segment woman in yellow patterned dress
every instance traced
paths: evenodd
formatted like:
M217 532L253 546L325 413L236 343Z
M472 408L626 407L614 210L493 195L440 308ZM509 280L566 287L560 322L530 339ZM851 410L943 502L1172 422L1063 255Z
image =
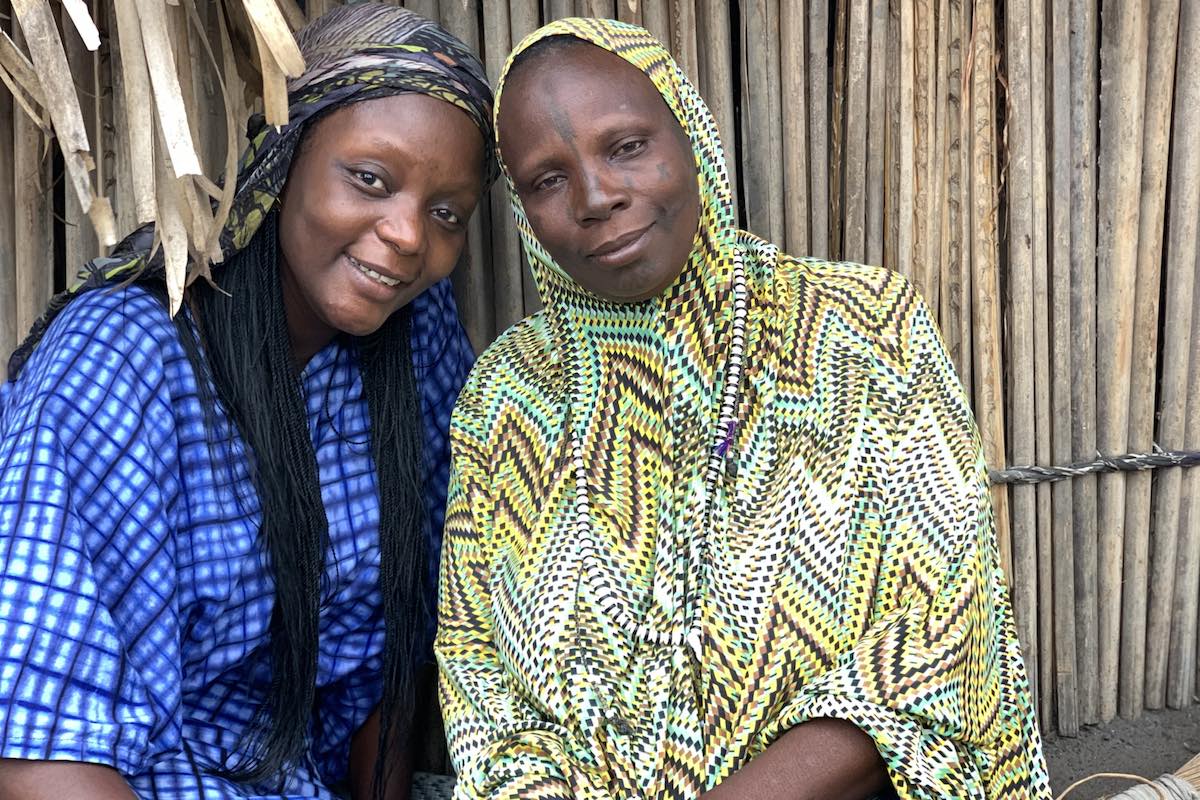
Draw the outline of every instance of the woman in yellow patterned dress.
M925 303L902 277L880 269L794 258L736 227L721 145L707 107L660 44L640 28L603 20L564 20L535 32L514 51L497 94L498 137L517 222L546 309L508 330L480 359L456 407L452 428L453 468L443 556L438 642L442 703L460 798L652 799L804 798L1047 798L1050 792L995 543L983 460L971 412Z

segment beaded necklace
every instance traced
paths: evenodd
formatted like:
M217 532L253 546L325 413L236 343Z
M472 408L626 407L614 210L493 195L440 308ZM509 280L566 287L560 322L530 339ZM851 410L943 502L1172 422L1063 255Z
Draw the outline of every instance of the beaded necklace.
M707 532L709 528L718 485L724 472L724 464L736 432L735 416L746 336L747 308L747 291L741 252L735 254L732 279L733 309L731 343L719 413L712 427L712 444L705 476L706 501L701 535L692 540L688 549L688 574L701 576L696 585L690 584L685 596L685 606L691 614L685 630L661 630L634 619L628 608L620 602L606 581L592 581L600 608L616 622L620 629L633 632L635 640L676 647L687 644L699 661L702 655L702 625L699 595L708 576ZM584 566L602 561L592 522L588 475L581 442L576 433L570 442L575 483L576 533Z

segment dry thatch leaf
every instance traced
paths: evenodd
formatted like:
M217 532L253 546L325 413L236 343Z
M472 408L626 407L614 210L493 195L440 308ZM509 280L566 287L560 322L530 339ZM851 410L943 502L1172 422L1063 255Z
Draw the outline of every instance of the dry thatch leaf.
M275 0L243 0L245 11L255 31L261 61L265 61L265 53L269 50L278 68L288 77L297 77L303 73L305 66L303 56L287 22ZM265 80L266 63L263 67Z
M90 52L98 49L100 45L100 39L98 30L88 11L86 4L81 0L62 0L62 4L70 17L86 47Z
M21 108L48 137L52 136L52 125L48 116L40 109L40 105L4 66L0 63L0 81L6 86ZM37 88L40 94L40 84Z
M192 139L168 30L164 0L135 0L157 113L174 176L195 175L201 172L198 156Z
M31 95L39 105L44 105L40 81L31 61L20 50L4 30L0 30L0 65L6 68L13 76Z
M254 36L260 59L260 70L262 77L264 116L268 124L279 126L286 124L288 120L288 101L285 74L276 61L258 28L254 27Z
M165 139L160 129L160 147L155 163L157 174L157 217L155 230L164 252L165 276L169 302L169 313L173 316L180 308L185 284L188 258L188 235L179 190L180 179L172 175Z
M89 173L95 167L89 152L91 148L74 84L55 20L46 0L14 0L13 9L22 28L30 52L32 65L36 69L44 95L45 106L49 112L64 159L65 167L82 209L91 215L100 245L107 247L116 243L115 228L110 209L99 205L93 213L94 194Z
M278 0L279 7L287 21L289 26L293 32L297 32L305 25L307 21L303 12L294 0Z

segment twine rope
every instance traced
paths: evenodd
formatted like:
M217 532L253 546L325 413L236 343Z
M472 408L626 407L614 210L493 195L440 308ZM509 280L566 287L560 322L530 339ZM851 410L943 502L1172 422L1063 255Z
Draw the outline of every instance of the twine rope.
M1200 464L1200 451L1164 451L1156 445L1152 453L1111 456L1098 455L1094 460L1063 466L1046 467L1038 466L1014 466L1001 470L989 470L989 478L993 484L1030 484L1042 482L1053 482L1091 474L1120 471L1141 471L1163 467L1190 467Z

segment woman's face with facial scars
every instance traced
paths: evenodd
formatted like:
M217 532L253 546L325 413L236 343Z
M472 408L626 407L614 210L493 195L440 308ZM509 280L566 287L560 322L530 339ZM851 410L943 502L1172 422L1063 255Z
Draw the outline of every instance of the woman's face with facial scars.
M628 61L583 41L531 57L507 77L498 120L500 148L534 232L551 256L578 284L599 297L618 302L637 302L661 294L679 275L692 253L699 217L699 195L695 158L686 134L650 79Z

